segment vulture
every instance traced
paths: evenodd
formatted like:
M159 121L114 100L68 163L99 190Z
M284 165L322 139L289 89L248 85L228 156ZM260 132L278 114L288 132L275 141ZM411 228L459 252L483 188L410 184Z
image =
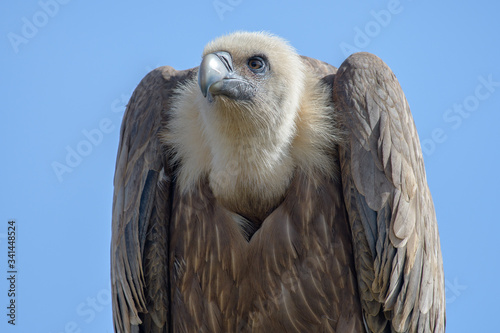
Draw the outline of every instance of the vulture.
M338 69L324 62L299 55L288 42L267 32L235 32L216 39L205 46L199 68L177 70L167 66L157 68L146 75L135 90L127 106L121 129L114 181L111 257L114 332L445 332L445 305L443 265L434 206L427 183L420 143L407 100L394 74L384 62L370 53L356 53L348 57Z

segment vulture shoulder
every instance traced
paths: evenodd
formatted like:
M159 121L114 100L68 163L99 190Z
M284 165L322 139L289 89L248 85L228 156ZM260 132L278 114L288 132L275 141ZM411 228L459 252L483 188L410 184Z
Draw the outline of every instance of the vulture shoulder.
M334 79L333 98L339 120L348 136L339 146L339 156L344 198L351 228L359 290L367 328L372 332L444 332L445 316L444 277L436 217L430 192L427 183L422 154L416 128L403 92L395 76L386 64L377 57L368 53L357 53L346 59L339 69Z
M127 106L121 128L114 182L111 257L111 275L114 323L116 332L139 332L139 323L141 332L168 332L168 267L167 263L168 235L168 226L163 221L169 221L173 186L172 171L167 162L167 158L158 136L163 122L167 121L171 102L178 83L196 74L195 70L178 71L166 66L153 70L143 79L135 90Z

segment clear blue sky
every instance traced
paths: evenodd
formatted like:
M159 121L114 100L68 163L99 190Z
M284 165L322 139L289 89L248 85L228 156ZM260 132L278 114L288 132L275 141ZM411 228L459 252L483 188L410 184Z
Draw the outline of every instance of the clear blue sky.
M204 45L214 37L237 30L266 30L288 39L300 53L339 66L349 53L359 50L371 52L381 57L395 72L409 101L424 148L427 173L437 212L446 275L448 332L492 332L499 329L494 323L500 310L498 281L500 274L499 244L500 222L498 215L500 179L498 175L500 159L500 75L499 4L492 1L390 1L362 2L278 1L274 3L257 0L156 1L88 2L73 0L27 0L3 3L0 12L0 87L2 120L0 126L2 162L0 166L0 332L112 332L109 269L109 250L114 166L124 106L134 88L148 71L163 64L183 69L198 66ZM7 222L11 218L17 222L17 326L7 325Z

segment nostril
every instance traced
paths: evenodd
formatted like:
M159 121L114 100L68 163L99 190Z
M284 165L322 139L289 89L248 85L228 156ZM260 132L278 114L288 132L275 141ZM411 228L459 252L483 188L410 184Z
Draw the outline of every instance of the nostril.
M214 52L221 61L229 72L233 71L232 60L231 56L228 52L222 51L218 51L220 52Z

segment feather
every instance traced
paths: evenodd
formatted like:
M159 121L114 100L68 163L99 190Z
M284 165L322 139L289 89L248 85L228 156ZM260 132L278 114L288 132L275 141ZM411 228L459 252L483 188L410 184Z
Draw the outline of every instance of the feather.
M334 98L337 111L342 113L342 121L348 136L347 144L340 146L341 169L346 206L353 235L356 269L367 327L372 331L381 332L390 326L393 332L419 331L426 332L444 332L445 318L444 284L442 262L435 214L426 180L422 156L415 127L406 99L393 73L379 58L367 53L359 53L351 56L340 67L334 82Z

